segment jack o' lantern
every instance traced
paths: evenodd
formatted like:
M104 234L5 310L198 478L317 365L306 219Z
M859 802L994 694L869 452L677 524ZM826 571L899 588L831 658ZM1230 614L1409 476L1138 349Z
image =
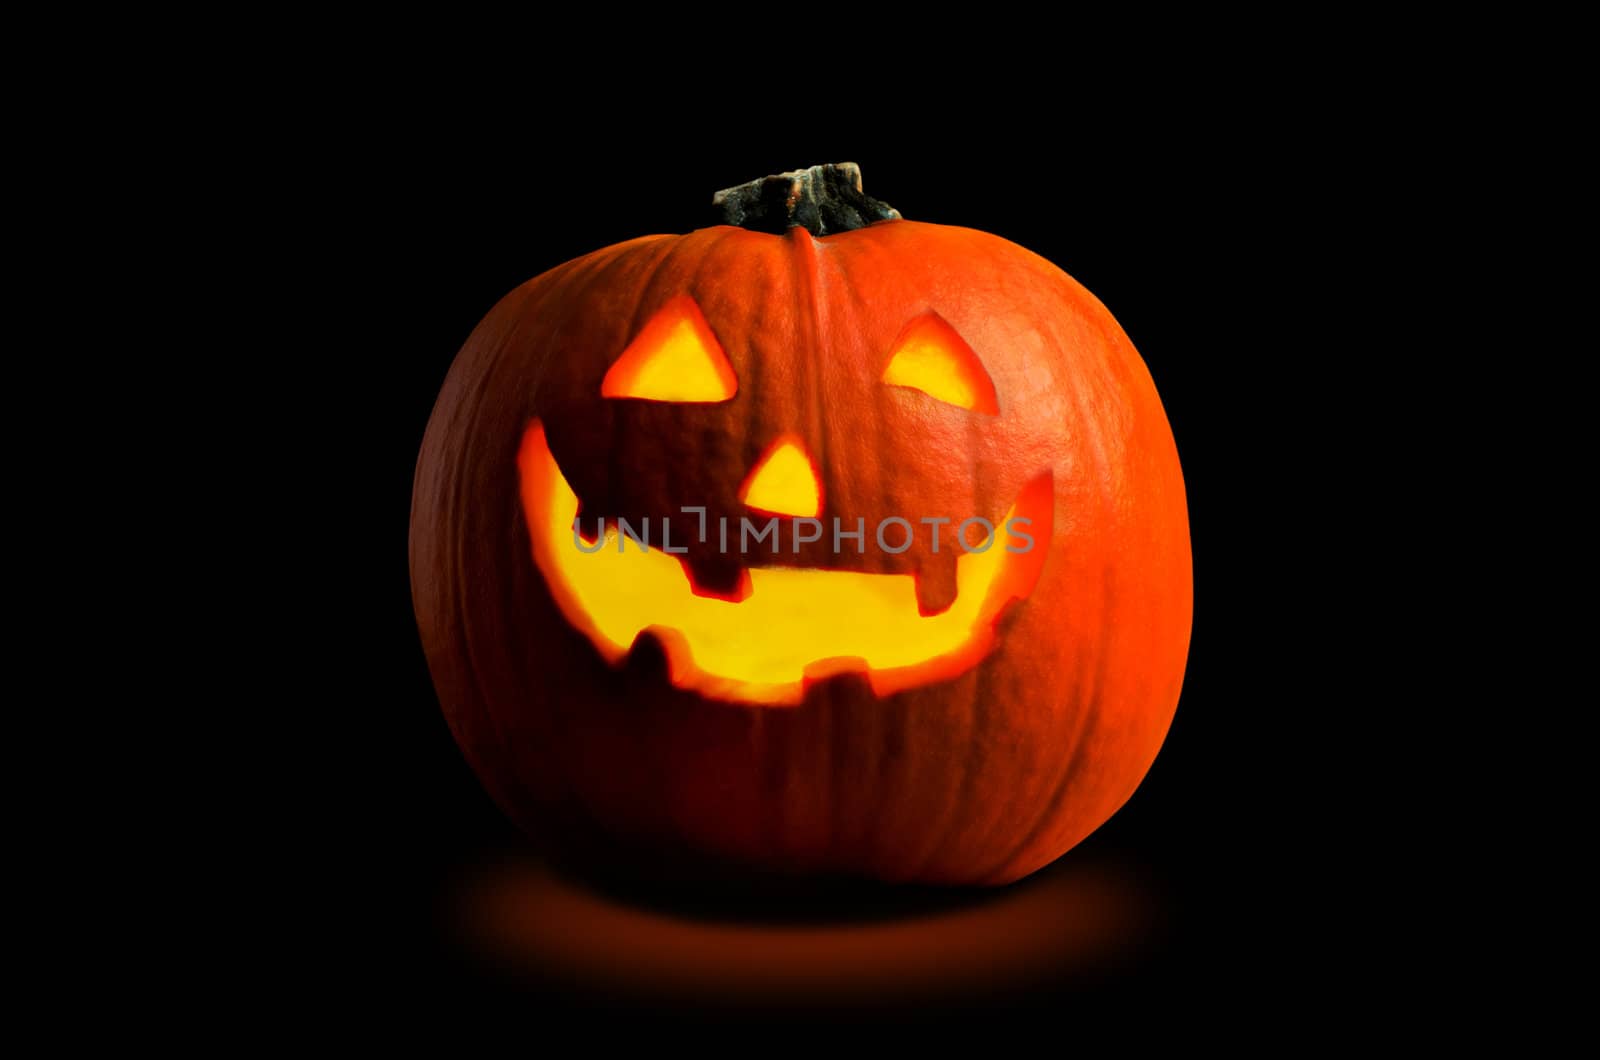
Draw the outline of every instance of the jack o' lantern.
M1108 310L1055 266L1006 240L977 231L909 221L861 192L859 169L843 164L769 178L717 195L723 223L678 236L647 236L594 252L538 276L503 299L470 336L451 369L424 437L410 523L414 603L427 658L452 731L491 795L523 828L558 842L680 865L945 883L1006 883L1043 866L1089 834L1130 797L1162 744L1178 700L1191 626L1192 578L1184 488L1172 435L1147 369Z

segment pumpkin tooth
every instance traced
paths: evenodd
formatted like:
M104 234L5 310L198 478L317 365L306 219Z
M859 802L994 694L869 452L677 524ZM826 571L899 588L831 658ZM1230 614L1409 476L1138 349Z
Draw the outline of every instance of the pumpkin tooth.
M606 520L599 516L585 514L580 507L579 512L574 521L576 531L581 540L588 545L594 545L600 538L604 524L614 527L614 521Z
M847 655L839 658L821 658L805 668L805 676L800 683L805 691L805 700L811 700L818 685L826 684L838 689L854 684L859 689L873 690L866 659Z
M825 698L841 702L869 701L875 697L870 680L868 663L863 659L847 657L818 661L807 667L803 679L803 703L813 703Z
M693 592L698 596L722 599L738 602L746 598L750 592L751 582L747 569L731 556L724 556L713 553L683 555L680 560Z
M641 678L667 681L671 667L670 654L662 632L654 626L640 632L633 641L623 664L624 668Z
M960 553L959 547L947 547L950 543L942 540L939 552L929 552L920 559L914 577L919 613L924 617L943 613L951 607L958 595L957 564Z

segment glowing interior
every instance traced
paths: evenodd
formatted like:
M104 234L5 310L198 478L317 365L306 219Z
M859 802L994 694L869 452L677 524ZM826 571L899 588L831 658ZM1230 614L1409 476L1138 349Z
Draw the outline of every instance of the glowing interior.
M1027 597L1035 584L1051 539L1053 492L1048 471L1027 485L998 526L997 538L986 552L959 555L957 562L958 597L943 613L920 615L913 576L781 567L749 567L750 592L739 602L697 594L682 558L630 542L619 552L615 527L608 526L603 547L591 554L578 549L572 528L579 504L548 447L542 424L535 420L525 434L518 457L522 499L535 561L564 616L613 664L622 662L640 633L654 632L666 652L669 679L675 686L717 699L768 705L798 705L809 683L842 672L864 672L878 696L957 676L975 664L994 645L996 622L1008 601ZM1007 552L1006 522L1013 517L1027 518L1035 546L1026 553Z
M994 386L978 357L950 325L935 313L929 312L912 321L898 339L882 377L884 382L920 390L939 400L967 409L991 415L999 413Z
M696 303L687 295L679 295L667 303L650 320L611 367L602 381L601 394L606 397L681 402L718 402L730 399L737 393L737 378L722 348Z
M747 477L739 492L739 499L748 506L764 513L797 517L815 517L821 512L821 487L815 469L797 436L786 436L773 444Z

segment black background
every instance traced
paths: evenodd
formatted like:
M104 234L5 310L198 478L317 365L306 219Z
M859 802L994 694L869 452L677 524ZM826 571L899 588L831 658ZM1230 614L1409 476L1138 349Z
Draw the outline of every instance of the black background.
M1349 205L1325 194L1345 166L1329 127L1237 111L1218 119L1209 102L1128 121L922 116L739 125L661 120L647 109L576 107L491 127L446 112L351 124L318 134L314 220L289 236L316 240L299 293L317 313L319 339L302 354L284 351L318 418L316 497L303 526L326 573L303 609L327 673L299 698L289 726L317 768L289 879L305 910L302 958L342 999L582 1013L584 1003L489 972L454 952L438 926L455 884L470 867L519 852L520 840L479 787L445 728L420 649L408 597L407 536L412 471L432 402L457 349L493 302L525 280L572 257L633 236L701 227L712 191L768 173L834 160L860 163L867 191L913 219L981 228L1017 242L1061 266L1109 306L1147 362L1172 423L1187 483L1195 568L1195 626L1182 699L1162 754L1130 803L1068 858L1112 856L1135 866L1164 902L1164 930L1134 961L1087 981L1048 983L1007 1003L1041 1015L1117 999L1139 1006L1182 997L1278 1004L1300 998L1323 963L1349 898L1310 852L1327 839L1319 788L1333 669L1315 658L1313 601L1329 587L1308 495L1325 473L1308 427L1329 360L1315 320L1346 236ZM991 1011L988 999L942 1011L958 1018Z

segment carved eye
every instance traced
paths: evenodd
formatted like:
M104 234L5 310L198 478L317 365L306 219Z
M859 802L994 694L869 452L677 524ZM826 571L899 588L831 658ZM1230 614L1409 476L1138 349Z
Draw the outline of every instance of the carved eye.
M959 407L995 416L998 408L994 386L988 374L972 349L943 318L931 311L910 322L900 334L882 378L885 383L917 389L937 399Z
M685 294L668 301L649 321L610 368L602 381L601 392L604 397L674 402L722 402L736 395L738 384L732 366L695 301Z

